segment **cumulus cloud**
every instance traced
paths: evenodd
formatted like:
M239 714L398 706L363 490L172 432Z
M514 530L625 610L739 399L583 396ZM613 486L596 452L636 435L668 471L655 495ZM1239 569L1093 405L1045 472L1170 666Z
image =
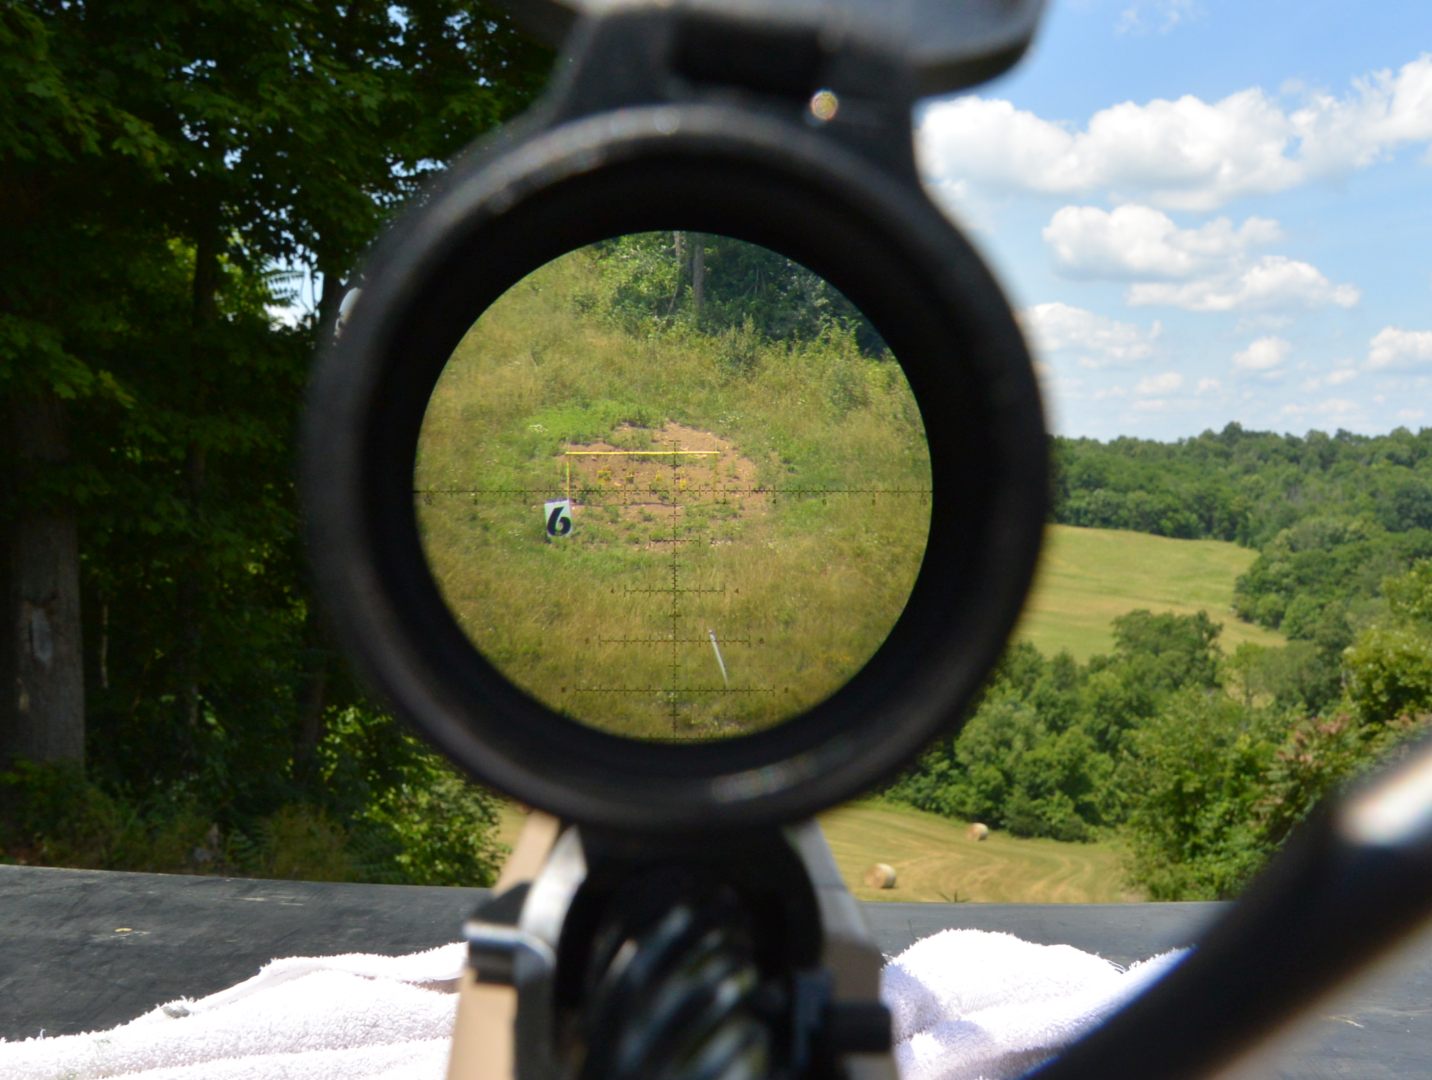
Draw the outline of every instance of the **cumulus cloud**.
M934 102L921 112L917 146L922 168L933 183L962 178L993 188L1068 194L1102 192L1120 202L1141 201L1173 209L1210 210L1241 196L1280 192L1319 177L1342 174L1370 165L1401 145L1432 142L1432 54L1425 54L1394 71L1377 71L1357 80L1344 96L1306 91L1301 102L1289 108L1259 87L1244 89L1212 103L1195 96L1118 104L1096 112L1082 129L1046 119L1004 100L970 95Z
M1131 306L1167 305L1197 312L1217 312L1298 308L1314 309L1330 305L1350 309L1360 301L1361 291L1352 284L1333 284L1313 265L1284 256L1269 255L1232 272L1185 283L1141 282L1130 286L1126 298Z
M1085 367L1098 367L1131 364L1151 357L1163 328L1157 320L1146 330L1134 324L1115 320L1084 309L1058 302L1033 305L1021 312L1021 322L1040 353L1062 352L1074 356Z
M1268 336L1254 341L1245 349L1234 354L1233 361L1235 367L1248 371L1268 372L1280 366L1286 358L1291 349L1291 344L1287 340L1274 336Z
M1223 216L1195 228L1181 228L1163 211L1133 203L1109 211L1094 206L1067 206L1057 210L1041 234L1053 252L1057 269L1067 277L1133 281L1126 298L1131 305L1166 305L1194 311L1261 311L1329 306L1354 307L1361 294L1352 284L1333 285L1314 265L1277 255L1251 256L1252 249L1271 243L1282 235L1277 221L1252 216L1237 226Z
M1370 370L1398 371L1415 369L1432 363L1432 331L1409 331L1398 327L1388 326L1379 331L1370 341L1366 367Z
M1212 393L1220 389L1222 384L1220 380L1216 378L1207 377L1199 379L1196 390L1198 394Z
M1167 394L1180 389L1184 382L1182 374L1175 372L1165 372L1139 380L1135 388L1135 394L1144 397Z
M1229 219L1220 217L1197 228L1181 228L1164 212L1144 205L1130 204L1108 211L1092 206L1065 206L1056 212L1041 234L1053 251L1057 267L1068 276L1121 280L1184 279L1216 269L1246 253L1249 249L1278 240L1282 233L1276 221L1251 216L1236 228Z

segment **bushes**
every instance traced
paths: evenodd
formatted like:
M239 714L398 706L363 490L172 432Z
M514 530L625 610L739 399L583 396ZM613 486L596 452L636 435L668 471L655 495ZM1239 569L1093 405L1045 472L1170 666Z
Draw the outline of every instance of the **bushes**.
M1131 845L1130 876L1148 890L1151 900L1216 899L1233 896L1266 858L1271 848L1258 826L1254 808L1264 794L1262 780L1273 758L1275 718L1265 712L1247 709L1222 693L1192 690L1179 694L1135 734L1131 778L1139 796L1132 803L1127 832Z
M177 786L143 793L109 789L86 777L77 766L21 762L0 776L0 861L81 868L178 873L208 873L324 881L366 881L397 884L490 885L504 853L496 841L497 799L460 778L439 758L384 717L352 708L336 716L320 751L322 774L316 791L305 793L290 783L290 798L257 815L243 815L232 808L206 803L196 792Z
M38 764L22 761L0 776L0 859L83 868L173 872L193 871L203 864L196 852L202 851L210 825L195 803L182 795L142 799L110 792L86 779L79 767L69 764Z

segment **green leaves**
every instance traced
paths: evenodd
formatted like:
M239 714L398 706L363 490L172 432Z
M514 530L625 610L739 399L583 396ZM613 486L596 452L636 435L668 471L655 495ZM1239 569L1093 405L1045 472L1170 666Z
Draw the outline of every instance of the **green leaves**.
M130 784L201 791L206 820L252 840L254 867L269 831L315 852L351 826L339 813L273 818L283 805L327 796L308 764L329 720L359 696L314 628L303 567L293 469L294 440L316 319L294 328L275 325L268 312L289 286L270 269L306 266L327 278L323 305L335 306L360 251L418 181L486 127L525 105L545 75L551 54L518 39L506 19L469 0L418 0L396 4L255 0L19 0L0 7L0 416L42 408L55 417L56 451L0 459L4 514L54 514L78 522L84 624L58 630L84 641L91 781L112 794ZM488 864L470 851L466 871L480 878Z
M1348 695L1364 723L1385 724L1403 717L1432 714L1432 559L1416 563L1406 574L1387 580L1384 586L1387 610L1362 630L1346 652L1345 661L1349 677Z

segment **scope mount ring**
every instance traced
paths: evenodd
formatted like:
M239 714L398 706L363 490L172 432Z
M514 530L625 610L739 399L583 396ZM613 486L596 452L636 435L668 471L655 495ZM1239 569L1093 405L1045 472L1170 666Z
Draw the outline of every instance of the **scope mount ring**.
M314 372L305 438L305 484L317 573L336 630L359 667L395 709L472 776L525 802L573 821L635 833L674 833L771 825L800 819L860 792L908 764L937 732L954 724L1002 650L1031 579L1046 511L1047 445L1038 393L1025 343L1000 289L969 244L906 177L798 123L718 104L689 103L628 108L528 131L514 143L460 160L437 191L384 238L366 268L362 299ZM453 348L482 311L525 275L552 259L599 239L654 229L688 229L733 236L772 248L824 276L867 314L900 362L925 420L933 485L929 541L912 595L883 646L850 682L818 706L772 729L720 742L678 746L618 739L567 720L512 685L468 640L443 602L422 553L413 496L413 465L425 404Z

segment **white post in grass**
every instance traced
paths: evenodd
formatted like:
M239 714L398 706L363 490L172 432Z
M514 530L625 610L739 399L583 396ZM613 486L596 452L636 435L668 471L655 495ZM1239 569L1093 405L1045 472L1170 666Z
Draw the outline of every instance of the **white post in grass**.
M729 690L729 680L726 667L721 654L714 629L708 629L708 633L718 665L720 669L725 687Z

